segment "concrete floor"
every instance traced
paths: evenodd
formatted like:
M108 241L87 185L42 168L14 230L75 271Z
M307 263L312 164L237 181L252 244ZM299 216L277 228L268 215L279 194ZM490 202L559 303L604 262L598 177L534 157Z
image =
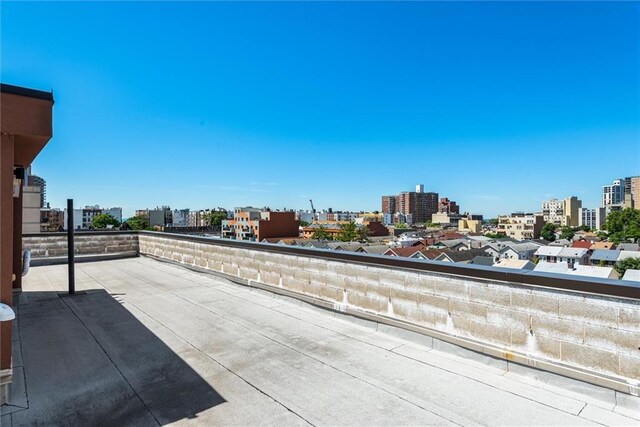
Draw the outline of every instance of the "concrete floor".
M640 414L626 406L613 406L595 395L587 396L578 391L546 385L508 374L491 366L427 348L339 318L332 313L287 301L271 294L242 287L215 276L196 273L177 266L145 258L85 263L76 265L77 288L86 294L60 298L58 293L66 289L66 269L64 265L32 268L25 278L15 325L13 394L9 405L2 406L1 426L33 424L108 425L152 425L174 423L258 425L426 425L639 425Z

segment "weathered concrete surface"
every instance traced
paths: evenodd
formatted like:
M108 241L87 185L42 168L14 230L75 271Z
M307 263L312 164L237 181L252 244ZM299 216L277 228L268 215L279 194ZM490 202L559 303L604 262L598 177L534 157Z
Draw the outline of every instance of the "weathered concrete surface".
M77 288L88 293L59 299L57 292L66 289L66 266L34 267L26 277L18 311L18 328L27 399L14 398L23 406L2 407L2 426L60 422L67 424L150 425L172 423L224 424L415 425L420 424L457 425L638 425L640 415L626 406L618 408L597 397L527 381L489 365L482 365L339 319L330 311L310 308L298 302L236 285L222 279L144 258L80 264L76 266Z
M611 388L637 396L640 391L640 301L618 297L606 297L584 292L574 292L445 274L350 262L342 262L316 256L262 251L258 249L227 246L214 241L192 241L141 232L139 236L140 253L225 274L243 280L251 280L326 302L337 310L348 309L401 321L427 329L490 355L539 367L596 384L605 384Z

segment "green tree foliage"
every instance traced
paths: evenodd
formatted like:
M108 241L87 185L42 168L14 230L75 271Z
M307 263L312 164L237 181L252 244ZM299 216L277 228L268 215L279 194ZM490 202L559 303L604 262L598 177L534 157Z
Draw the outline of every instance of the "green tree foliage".
M393 226L397 229L404 229L409 228L407 224L405 223L397 223Z
M306 227L310 225L309 222L305 221L300 221L300 226L302 227Z
M607 216L604 229L608 230L609 240L618 243L622 241L632 240L636 240L640 239L640 210L631 208L627 208L622 210L612 212Z
M485 222L492 225L497 225L498 223L498 219L496 218L490 218L492 219L487 219Z
M583 226L579 226L572 229L575 231L581 231L590 232L592 228L586 225L581 225Z
M92 223L93 227L97 229L103 229L110 225L114 227L120 227L120 222L115 218L111 215L107 213L103 213L98 215L93 218Z
M221 226L223 220L227 220L227 213L224 211L211 211L203 215L203 220L208 226L213 227L217 227Z
M358 241L363 242L367 242L370 235L370 231L368 227L366 226L362 226L357 229L357 237Z
M640 270L640 258L626 258L616 263L615 269L622 278L627 269L633 269Z
M341 230L338 236L338 240L345 242L350 242L358 239L358 235L356 223L352 221L351 222L345 223L340 225Z
M504 233L500 232L494 233L489 232L484 234L487 237L495 239L501 238L505 238L508 236Z
M541 231L541 237L546 240L549 241L554 241L555 239L555 231L556 227L555 224L550 223L546 223L543 227Z
M148 222L146 218L142 216L135 216L130 218L125 221L128 226L133 230L144 230L148 228L149 226Z
M568 227L566 226L561 228L561 233L560 238L563 239L571 240L574 236L575 233L574 232L571 227Z
M315 231L312 235L312 239L319 240L332 240L332 236L331 235L327 230L327 229L324 225L320 225Z

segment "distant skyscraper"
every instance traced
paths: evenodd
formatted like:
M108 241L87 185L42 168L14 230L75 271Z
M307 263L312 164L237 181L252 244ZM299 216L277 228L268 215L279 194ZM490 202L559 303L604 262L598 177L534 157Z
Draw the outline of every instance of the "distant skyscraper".
M385 196L382 196L382 201L381 212L384 214L394 214L396 211L396 204L397 196L393 195L389 195Z
M615 179L611 185L607 185L603 186L602 197L602 207L607 207L613 205L619 205L624 202L625 186L625 181L622 179Z
M26 184L30 186L40 187L40 208L46 208L46 180L41 177L34 175L29 175L27 181L26 179Z
M636 209L640 209L640 176L635 176L633 177L626 177L624 180L624 200L627 207L632 207Z
M573 196L564 200L564 213L566 220L566 226L576 227L579 225L580 217L580 213L579 211L582 207L582 201L575 196Z
M383 214L394 214L398 213L411 218L413 223L421 223L430 221L433 214L438 212L438 193L430 192L424 192L424 185L418 184L415 192L402 192L397 196L382 196L382 210Z

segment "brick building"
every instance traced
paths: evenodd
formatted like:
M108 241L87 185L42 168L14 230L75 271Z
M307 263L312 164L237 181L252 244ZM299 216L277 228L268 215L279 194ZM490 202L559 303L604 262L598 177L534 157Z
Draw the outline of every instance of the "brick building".
M409 192L402 192L396 196L382 196L382 213L391 215L400 214L406 218L411 218L411 223L423 223L431 221L432 215L438 212L438 193L432 192L424 192L424 185L418 184L415 191Z
M231 239L240 240L261 241L266 238L295 237L299 236L299 222L296 218L295 212L273 212L249 207L247 208L238 208L234 209L234 215L233 219L222 221L222 237Z
M438 207L438 212L440 213L455 214L459 214L460 212L460 208L455 201L450 200L447 198L441 198Z

